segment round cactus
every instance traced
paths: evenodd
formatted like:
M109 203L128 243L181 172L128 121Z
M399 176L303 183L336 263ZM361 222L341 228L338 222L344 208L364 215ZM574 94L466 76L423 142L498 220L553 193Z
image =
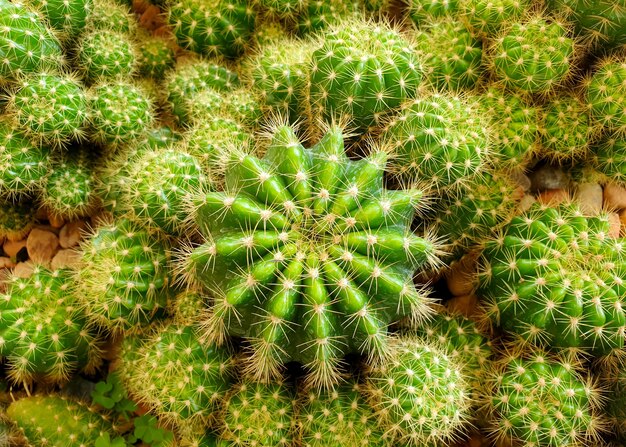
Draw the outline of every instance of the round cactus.
M199 0L178 0L172 2L168 10L168 18L179 45L184 48L197 53L213 56L222 56L228 58L236 58L242 55L253 36L255 27L255 12L246 0L219 0L209 3Z
M434 188L456 187L474 177L483 169L491 144L488 128L484 125L476 103L469 97L465 98L444 94L428 94L405 105L402 113L393 117L385 126L381 137L384 144L394 148L395 156L392 160L392 171L403 180L416 181L429 181Z
M393 441L393 445L421 446L428 445L442 445L458 438L467 429L466 424L470 417L471 400L470 387L465 376L462 364L448 356L445 350L437 345L428 343L419 338L404 336L393 341L388 359L381 367L372 370L368 379L368 390L382 427Z
M36 266L30 278L22 278L15 276L9 277L7 291L0 295L0 356L7 358L8 376L13 382L28 385L40 380L56 383L63 383L68 381L74 373L80 370L92 371L99 363L99 343L93 331L88 326L78 301L68 292L71 285L71 277L68 271L62 270L51 271L41 266Z
M106 30L123 33L128 35L132 35L137 27L137 22L127 5L122 4L115 0L93 0L93 6L87 22L89 28L95 30Z
M164 74L174 66L175 62L175 55L168 40L164 38L151 36L142 39L138 46L139 48L138 61L139 71L142 75L152 77L156 79L163 78Z
M41 12L52 28L59 32L61 36L67 39L72 39L78 36L84 29L92 8L92 0L28 0L28 3Z
M406 0L409 7L409 15L414 24L419 27L423 24L428 24L435 20L442 19L448 17L456 17L459 7L458 0Z
M607 399L603 408L605 412L612 431L618 437L623 440L626 439L626 408L623 404L626 394L626 373L622 369L616 370L610 366L601 371L602 385L606 391Z
M495 323L524 341L565 351L581 352L597 355L607 355L624 347L624 332L626 328L626 316L622 304L626 296L626 290L623 285L625 244L619 239L610 239L610 219L606 214L586 218L575 204L567 204L551 207L535 204L523 215L514 217L496 237L486 243L481 259L482 271L478 293L485 301L487 316Z
M499 35L508 24L519 22L527 14L531 7L532 0L461 0L459 3L459 14L473 31L482 36L489 37L495 37Z
M138 329L164 314L166 306L171 296L170 277L167 265L168 257L166 250L166 243L157 236L126 220L120 219L113 225L104 225L81 244L81 266L76 270L74 293L82 300L85 313L90 319L100 326L116 333Z
M92 409L83 404L62 396L50 395L36 395L22 398L11 403L7 410L7 416L14 422L29 445L41 445L73 447L90 446L98 445L97 440L106 434L113 436L115 432L112 423Z
M414 271L437 263L434 242L411 233L408 226L423 193L417 190L388 191L381 187L387 154L379 150L359 161L350 161L344 152L342 130L333 126L316 146L305 150L289 126L278 126L265 158L235 154L226 169L225 191L205 194L197 200L196 221L207 241L189 253L185 269L186 280L209 287L216 298L206 325L208 338L222 343L228 333L250 339L252 354L247 360L247 370L258 378L265 379L278 375L280 365L292 360L303 362L310 372L309 379L320 385L329 385L337 379L337 367L344 353L358 351L379 359L386 353L387 325L403 316L418 319L429 313L428 300L411 282Z
M352 0L308 0L308 4L297 18L296 28L297 32L300 36L306 36L321 32L347 18L354 15L358 9L358 3Z
M598 407L598 394L590 380L579 375L572 365L558 358L551 358L541 353L534 352L525 359L515 355L508 355L503 358L492 379L493 385L485 399L490 402L492 415L492 433L498 438L516 445L543 447L556 447L586 445L597 437L600 424L595 412Z
M422 71L419 60L411 44L398 31L381 24L357 20L340 24L324 35L321 47L312 52L310 77L310 99L313 112L320 115L327 120L347 119L351 126L360 130L366 130L378 123L382 115L399 106L405 99L415 97L422 78Z
M154 116L152 100L138 86L121 81L97 85L91 91L89 101L89 110L92 129L92 139L97 142L113 146L117 146L135 141L144 136L152 127Z
M180 323L169 323L159 327L149 335L128 337L124 341L118 361L118 373L129 393L135 400L145 406L162 420L175 425L184 433L194 432L204 428L209 417L216 411L229 388L232 371L232 359L228 352L213 345L204 343L200 340L193 325Z
M50 160L50 151L44 147L35 146L19 131L17 126L10 124L5 121L0 121L0 198L7 199L12 199L18 196L28 194L39 189L44 182L51 169Z
M87 101L85 91L76 79L70 76L49 74L28 75L19 82L19 87L11 97L9 105L9 112L29 137L35 141L55 147L62 146L70 141L79 139L83 136L86 124L87 114Z
M540 154L559 161L572 160L583 158L587 153L590 142L593 138L595 130L586 107L574 96L566 95L553 100L543 109L540 132L541 136L542 148Z
M36 206L28 201L23 201L15 203L11 201L6 201L0 200L0 210L3 210L0 214L0 240L6 239L10 241L19 241L25 238L30 232L36 220Z
M243 381L235 385L225 401L223 410L220 419L223 427L221 437L225 446L259 446L288 447L294 445L295 418L294 414L295 398L291 390L287 385L280 382L260 383L244 379Z
M426 78L435 88L454 90L474 88L482 73L482 43L460 22L456 20L444 20L431 23L427 26L422 27L422 31L417 33L417 52L423 60Z
M575 49L575 42L567 35L567 28L563 23L540 16L536 16L523 22L514 23L503 30L495 40L490 50L490 62L493 73L499 82L506 87L527 95L536 94L546 94L550 93L567 79L571 73Z
M90 83L99 82L120 78L128 77L135 71L137 63L136 50L133 43L127 35L119 32L103 29L98 29L82 37L77 50L77 65L80 69L86 82Z
M0 39L0 54L2 54L2 64L0 64L0 76L5 82L14 80L24 74L57 69L60 65L63 58L59 40L47 26L40 15L18 2L12 2L8 0L0 0L0 28L4 30Z
M626 60L615 60L609 59L601 62L598 68L591 78L587 82L587 100L592 118L601 125L610 130L618 131L622 133L626 133Z
M300 400L298 408L298 423L302 447L355 447L359 446L378 447L385 447L389 445L378 425L371 407L364 397L362 387L353 381L348 381L335 389L328 391L308 391Z
M620 183L626 186L626 140L620 135L614 134L610 134L593 147L594 154L593 158L595 167L601 174L607 180Z
M257 127L262 116L262 112L260 107L253 94L247 89L243 89L227 92L221 92L208 88L191 98L187 99L188 115L194 117L194 121L203 121L218 114L233 118L247 127L253 129Z
M261 11L274 20L280 20L293 21L300 13L303 9L308 4L308 0L256 0L259 10Z
M274 44L279 41L287 39L290 34L288 30L283 26L281 22L265 21L256 27L254 35L256 46L262 48Z
M167 100L174 114L181 124L187 124L190 120L188 109L190 99L194 97L199 92L208 88L218 91L228 91L237 88L240 84L238 75L234 72L223 66L202 60L192 60L179 63L179 64L166 82L166 89L168 96Z

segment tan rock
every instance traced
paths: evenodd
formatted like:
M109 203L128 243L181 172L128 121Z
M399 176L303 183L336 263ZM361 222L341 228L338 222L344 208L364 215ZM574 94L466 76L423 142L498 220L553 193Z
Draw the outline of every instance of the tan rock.
M611 210L617 210L626 209L626 188L620 186L616 184L612 183L605 185L603 194L604 198L604 203L605 207Z
M9 257L0 257L0 269L8 269L13 268L16 266L15 265L11 260Z
M68 268L73 267L78 265L80 261L80 254L78 251L71 249L63 249L58 251L51 261L51 268L53 269Z
M609 231L609 237L615 238L619 238L620 234L621 222L619 214L615 212L611 213L609 213L609 222L610 226Z
M62 227L65 223L64 219L61 218L52 213L48 213L47 219L50 224L51 227L58 229Z
M455 313L459 313L469 318L473 317L479 313L478 304L478 299L476 295L472 294L461 296L457 296L447 301L447 306L449 310Z
M538 195L537 200L543 204L548 205L557 205L564 202L571 200L569 193L563 189L549 189L544 191L543 191Z
M59 238L59 243L62 248L70 248L75 246L79 243L82 238L83 233L87 230L87 223L82 220L77 220L68 223L63 226L60 231Z
M621 234L622 236L626 235L626 209L619 211L620 222L621 226Z
M578 186L576 196L583 212L587 214L596 215L602 211L603 203L603 189L598 183L584 183Z
M446 281L448 288L452 295L457 296L461 296L469 294L474 290L474 279L477 268L477 256L472 254L464 256L459 262L452 265L452 266L446 277Z
M30 277L33 273L35 266L32 261L23 262L17 263L13 271L13 275L20 278L26 278Z
M537 201L534 195L529 194L525 194L520 201L518 205L518 209L521 213L526 211Z
M10 241L6 240L3 245L3 251L5 255L12 258L16 256L19 251L27 245L27 240L14 241Z
M54 233L36 228L30 232L27 241L27 248L30 258L34 263L48 265L58 250L59 246L59 238Z

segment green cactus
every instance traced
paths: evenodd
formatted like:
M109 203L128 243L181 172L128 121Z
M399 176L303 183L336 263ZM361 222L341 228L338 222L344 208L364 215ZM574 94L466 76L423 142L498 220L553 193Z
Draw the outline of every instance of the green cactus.
M484 399L490 406L491 414L492 433L494 437L515 445L542 447L555 447L587 445L597 438L601 423L596 414L599 396L592 381L581 376L571 364L559 358L552 358L540 352L533 352L524 357L514 354L508 354L503 358L493 374L492 385L485 393Z
M21 79L16 90L11 96L9 103L9 113L29 137L40 144L58 147L83 137L86 125L87 115L87 104L86 93L78 80L70 76L39 73L27 76Z
M626 408L623 404L626 394L626 373L621 369L616 370L610 367L606 367L601 370L602 387L606 390L607 399L604 408L610 427L612 433L622 440L626 440Z
M521 21L531 8L532 0L461 0L459 3L459 14L472 30L481 36L488 37L496 37L501 34L504 28L509 24Z
M239 87L240 83L237 73L223 66L208 61L191 59L180 62L166 81L167 100L175 116L181 124L187 124L190 119L188 112L189 102L191 98L195 97L197 93L208 88L218 91L229 91Z
M0 231L0 240L6 239L10 241L19 241L25 238L29 233L36 221L36 215L37 207L29 201L25 201L17 202L0 200Z
M297 32L300 36L307 36L319 33L349 17L354 17L359 9L358 3L353 0L309 0L308 4L297 18L296 28Z
M514 23L503 29L489 50L489 59L492 71L497 81L507 88L515 90L526 95L538 94L545 95L551 93L565 81L571 74L575 53L575 41L568 36L566 25L555 19L551 19L541 16L534 16L522 22Z
M81 38L77 51L77 59L76 64L80 69L84 78L87 83L103 82L111 80L130 77L137 68L137 51L133 43L127 35L119 32L105 29L97 29Z
M115 0L93 0L93 7L87 22L87 28L94 30L106 30L115 32L124 33L130 36L134 33L137 27L137 21L127 5L120 3Z
M139 74L157 79L162 79L168 70L170 70L175 64L175 54L168 39L154 36L149 36L142 39L138 45L139 50L138 57Z
M43 18L39 14L20 3L7 0L0 0L0 28L4 30L0 38L0 54L2 54L2 64L0 64L0 76L3 82L13 81L24 74L57 69L63 61L63 56L59 40L46 25Z
M115 224L104 225L97 229L94 234L81 243L81 262L75 273L74 294L82 300L85 314L88 318L99 326L115 333L134 331L164 315L167 304L173 292L168 266L167 243L157 235L149 233L140 226L124 219L118 219Z
M256 27L254 37L257 47L263 48L279 41L287 39L289 37L290 33L282 23L271 21L265 21Z
M220 92L209 88L200 92L195 96L187 101L188 105L188 115L194 117L194 120L201 121L206 120L215 115L220 114L234 119L250 129L254 129L258 126L262 116L261 108L256 99L254 94L247 89L240 89L228 92Z
M33 145L20 131L15 125L2 120L0 124L0 199L10 199L29 194L38 190L44 182L51 169L50 160L50 151L46 148Z
M182 141L183 137L180 133L167 126L162 125L148 131L143 140L139 142L138 148L157 149L164 149L169 148L181 141Z
M118 373L129 393L135 400L148 408L164 422L177 426L182 433L188 434L202 430L213 413L217 411L229 388L232 371L232 359L227 351L210 344L204 343L199 339L196 327L187 323L168 323L160 326L148 335L139 335L125 338L118 360Z
M117 81L93 86L89 96L89 110L92 129L91 136L94 142L98 142L115 147L135 141L143 137L151 130L155 117L151 98L139 87L123 81Z
M596 170L600 172L601 176L608 181L621 183L623 186L626 185L626 140L619 134L612 133L608 135L599 142L593 146L593 163Z
M381 138L384 145L393 148L395 152L391 162L391 168L395 175L404 181L417 182L430 182L431 186L438 189L456 187L470 180L482 171L491 148L491 140L489 135L488 122L480 115L477 103L471 96L460 97L449 94L428 93L419 98L404 105L403 110L400 114L391 118L385 126Z
M295 417L295 397L289 386L281 382L261 383L245 379L234 386L225 401L223 410L220 418L222 425L221 437L225 446L231 446L288 447L294 445Z
M442 20L423 26L416 36L418 55L422 58L425 71L425 77L435 88L452 90L473 89L483 73L482 60L482 42L466 29L464 24L456 20Z
M340 358L347 352L358 351L378 359L387 351L387 324L407 315L417 319L429 314L428 299L412 283L414 270L437 264L437 249L433 241L414 235L408 227L423 194L418 190L388 191L381 186L388 154L374 150L366 159L350 161L344 151L342 129L333 126L316 146L306 150L289 126L278 126L264 158L235 153L226 168L225 191L205 194L196 200L196 221L207 242L189 253L182 272L189 283L199 283L212 290L216 298L206 325L209 339L222 343L228 334L247 337L252 346L252 355L247 359L246 370L259 379L276 377L281 365L291 360L303 362L310 373L307 377L314 383L327 386L336 380Z
M314 115L320 114L326 120L340 120L347 119L352 127L361 130L366 130L379 123L382 115L399 106L405 100L415 96L422 78L422 70L419 59L415 53L411 43L396 30L382 24L359 20L355 20L340 24L324 35L321 47L312 52L310 77L310 99Z
M178 0L172 2L168 9L168 19L179 45L188 50L201 54L212 56L221 56L234 59L241 56L253 37L256 17L254 9L244 0L219 0L209 3L199 0Z
M11 403L7 410L7 415L17 426L30 446L61 446L68 447L97 446L99 438L107 435L111 436L115 434L115 430L111 422L94 410L83 404L72 399L58 395L36 395L25 397Z
M419 446L446 445L458 438L466 431L472 405L471 391L463 364L449 356L445 349L435 344L430 344L418 337L404 336L393 340L388 360L379 367L372 369L368 378L368 392L382 427L395 445Z
M608 129L622 133L626 133L626 59L609 59L602 60L591 78L586 81L587 93L587 100L592 118L598 123Z
M424 24L428 24L447 17L453 17L457 16L459 5L459 0L405 0L409 8L409 16L413 23L418 27Z
M0 294L0 356L5 357L8 370L7 374L11 381L29 386L36 381L56 383L65 383L71 378L72 374L80 370L93 371L100 361L100 344L93 330L89 328L79 303L69 292L71 285L71 274L65 270L51 271L42 266L35 266L32 275L27 278L12 276L8 279L6 292Z
M599 356L623 349L626 324L625 310L622 306L626 293L622 279L624 272L624 249L622 240L609 238L610 221L607 214L586 218L576 204L563 204L553 207L536 204L522 215L514 217L496 237L486 243L481 258L481 271L478 294L484 301L484 307L490 320L516 336L518 340L563 351L588 353Z
M261 11L273 20L282 20L290 22L295 20L295 19L308 4L308 0L256 0L256 3L260 11Z
M65 39L74 39L82 32L86 24L92 8L92 0L28 0L27 2L42 13L52 28L58 32Z
M554 160L561 162L581 159L586 156L591 142L596 132L587 109L577 97L570 95L564 95L551 101L543 109L540 132L542 145L540 154Z
M478 99L479 104L490 121L491 125L493 143L491 157L494 165L499 168L513 169L524 169L528 164L532 156L538 151L539 123L539 112L537 108L530 105L518 94L505 92L499 88L491 87Z
M298 408L298 424L302 447L355 447L359 446L380 447L386 447L390 445L378 425L374 413L363 395L364 391L361 385L350 380L335 389L327 391L320 391L310 390L301 397Z

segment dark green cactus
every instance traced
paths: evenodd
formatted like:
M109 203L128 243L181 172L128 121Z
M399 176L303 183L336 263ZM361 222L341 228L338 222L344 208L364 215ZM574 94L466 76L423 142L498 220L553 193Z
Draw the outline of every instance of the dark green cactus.
M48 21L52 28L59 32L61 37L65 39L75 39L84 29L92 9L92 0L28 0L27 3L31 4L34 8L39 10Z
M0 241L4 238L10 241L19 241L25 238L29 233L36 221L36 215L37 207L30 201L23 200L19 202L7 201L0 200L0 210L3 210L0 214Z

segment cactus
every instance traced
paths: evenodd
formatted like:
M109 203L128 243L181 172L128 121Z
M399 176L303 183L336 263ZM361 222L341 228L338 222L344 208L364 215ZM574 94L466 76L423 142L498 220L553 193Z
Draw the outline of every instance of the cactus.
M71 285L71 277L69 272L65 270L51 271L42 266L35 266L32 275L28 278L11 276L8 281L7 292L0 294L0 355L7 359L8 377L14 382L29 386L36 380L58 383L66 383L77 370L93 371L100 361L99 342L93 330L89 328L78 301L68 292Z
M281 382L261 383L243 379L243 381L235 385L225 401L223 410L220 419L223 426L221 436L226 446L288 447L294 445L295 418L294 414L295 398L289 386Z
M491 144L486 121L480 116L476 102L469 96L463 98L447 94L429 93L403 106L403 111L397 116L392 117L386 124L381 137L383 145L392 147L395 152L391 168L395 175L406 181L427 181L435 188L446 188L457 187L479 174L484 167Z
M607 398L603 409L605 411L611 432L617 436L622 441L626 439L626 409L623 404L626 394L626 374L623 370L605 367L600 372L600 376L602 380L602 385L606 392Z
M87 101L85 91L78 81L71 76L48 74L36 74L27 76L20 80L19 87L11 96L9 104L9 113L30 138L40 144L56 147L64 146L68 142L82 138L85 130L87 115Z
M525 95L539 94L544 95L551 93L570 76L575 53L575 41L568 37L566 25L555 19L550 19L540 16L534 16L522 22L514 23L503 29L489 50L489 58L492 71L497 80L507 88L515 90Z
M459 14L472 30L481 36L489 38L496 37L502 33L503 29L507 24L519 22L531 10L532 0L461 0L459 3Z
M491 156L493 164L500 168L524 169L538 149L539 115L537 108L530 105L518 94L511 94L491 86L479 99L479 104L483 109L486 116L490 119L493 141Z
M3 120L0 124L0 199L10 199L29 194L39 189L43 183L50 170L50 152L47 148L35 146L19 131L18 127Z
M189 102L197 93L208 88L218 91L229 91L237 88L240 84L238 74L223 66L208 61L192 59L179 63L174 71L166 81L166 89L168 96L167 100L175 116L181 124L187 124L190 119L188 112Z
M265 21L256 27L254 35L256 46L262 48L274 44L279 41L287 39L290 34L289 31L279 22Z
M314 114L318 114L327 120L348 119L351 126L360 130L366 130L379 123L381 115L399 106L405 99L414 97L421 82L422 72L419 59L413 50L411 43L396 30L382 24L359 20L339 24L324 35L321 47L313 51L310 74L310 99Z
M308 4L297 18L296 28L297 32L300 36L307 36L322 32L349 17L354 17L358 9L358 2L351 0L308 0Z
M586 218L575 203L551 207L535 204L523 215L514 217L496 237L486 243L481 258L482 269L478 293L483 298L488 319L515 335L521 341L573 353L581 352L598 356L611 354L624 347L624 332L626 328L626 316L622 307L626 292L622 284L624 251L622 240L609 238L610 221L607 214Z
M495 438L516 445L543 447L553 447L587 445L591 442L597 440L601 422L597 416L599 394L591 380L581 376L571 364L559 358L552 358L540 352L532 352L524 357L513 354L506 354L502 359L493 374L491 389L486 390L484 399L490 407L491 413L492 434Z
M15 203L11 201L6 201L0 200L0 210L3 210L0 214L0 240L19 241L25 238L30 232L36 220L35 214L37 209L33 204L28 201L24 201Z
M428 24L447 17L453 17L457 16L459 7L458 0L406 0L409 8L409 16L413 23L418 27L424 24Z
M141 140L138 146L139 149L143 148L152 149L164 149L169 148L181 141L183 137L180 133L167 126L162 125L148 131L143 140Z
M441 20L422 27L422 31L417 33L417 51L423 62L426 80L438 89L447 89L451 90L472 89L478 81L482 73L482 43L460 22L456 20Z
M91 161L83 148L68 155L52 161L50 174L42 188L40 196L41 205L46 209L48 213L66 221L70 221L80 217L87 216L94 211L98 202L94 191L95 179Z
M308 0L256 0L259 9L270 18L274 20L281 20L289 22L293 22L295 19L301 12L308 3Z
M93 0L93 7L88 19L87 24L88 28L94 30L105 30L122 33L129 35L133 35L137 26L137 22L127 5L122 4L115 0Z
M254 34L255 24L255 13L252 7L248 5L246 0L218 0L211 3L207 3L200 0L178 0L172 2L168 10L168 19L179 45L188 50L201 54L212 56L221 56L234 59L242 55Z
M319 385L331 385L337 378L337 369L342 355L355 350L379 359L386 352L387 324L405 315L418 320L429 313L428 300L412 283L414 270L437 264L437 248L433 241L414 235L408 227L423 194L418 190L388 191L381 187L387 153L375 150L365 159L351 162L344 152L342 130L332 126L322 140L311 149L304 149L290 126L277 126L265 158L235 154L226 169L225 191L205 194L196 200L196 221L207 242L188 253L182 268L187 281L209 287L216 298L206 325L208 338L221 343L229 333L250 339L252 355L247 358L246 371L262 380L277 376L281 365L291 360L303 362L310 372L308 379Z
M310 390L301 397L298 408L298 424L302 447L355 447L359 446L384 447L389 445L378 425L374 413L363 395L364 391L361 385L350 380L335 389L328 391L318 391Z
M470 416L471 402L469 385L462 364L447 355L445 349L415 337L405 336L393 340L387 362L377 368L372 369L368 378L368 391L381 425L395 445L419 446L430 445L444 445L462 436Z
M75 284L73 292L82 300L85 313L89 319L99 326L115 333L129 332L137 329L164 315L167 304L173 292L170 286L170 277L167 264L168 258L166 242L129 221L120 218L116 223L103 225L91 236L81 243L81 263L75 274Z
M89 110L92 129L92 141L98 142L115 147L135 141L146 135L151 128L155 118L152 101L138 86L122 81L117 81L93 86L89 96Z
M86 24L92 8L92 0L28 0L28 3L32 5L35 9L38 9L47 20L51 27L58 32L65 39L74 39L82 32Z
M573 95L564 95L553 100L545 106L542 114L541 127L540 131L542 146L541 154L551 159L560 161L580 159L586 156L591 141L596 132L586 107Z
M77 52L77 65L80 69L86 82L90 83L102 82L129 77L136 69L138 59L134 45L128 36L122 33L105 29L98 29L82 37Z
M608 129L622 133L626 133L626 59L609 59L602 60L592 77L585 82L587 89L587 100L592 118L598 123Z
M98 445L97 441L101 436L115 434L113 425L106 418L87 406L72 399L58 395L35 395L20 399L11 403L7 410L8 417L13 420L29 445L45 446L62 446L69 447L92 446Z
M218 408L229 388L232 371L232 361L228 352L213 345L204 343L198 338L195 326L188 323L168 323L160 326L148 335L130 337L125 339L118 360L118 373L129 393L137 402L145 406L163 421L176 426L185 434L190 434L204 428L211 416Z
M2 64L0 64L0 77L4 82L13 81L24 74L56 69L62 64L63 56L59 40L46 25L42 17L37 13L20 3L6 0L0 0L0 28L4 30L0 39L0 54L2 54Z
M157 79L163 78L166 72L172 68L175 64L175 55L168 40L164 38L150 36L142 39L138 46L139 50L138 58L139 74Z
M599 171L601 177L608 181L620 183L626 187L626 157L623 155L626 154L626 140L619 134L609 134L593 147L593 164L595 169Z

